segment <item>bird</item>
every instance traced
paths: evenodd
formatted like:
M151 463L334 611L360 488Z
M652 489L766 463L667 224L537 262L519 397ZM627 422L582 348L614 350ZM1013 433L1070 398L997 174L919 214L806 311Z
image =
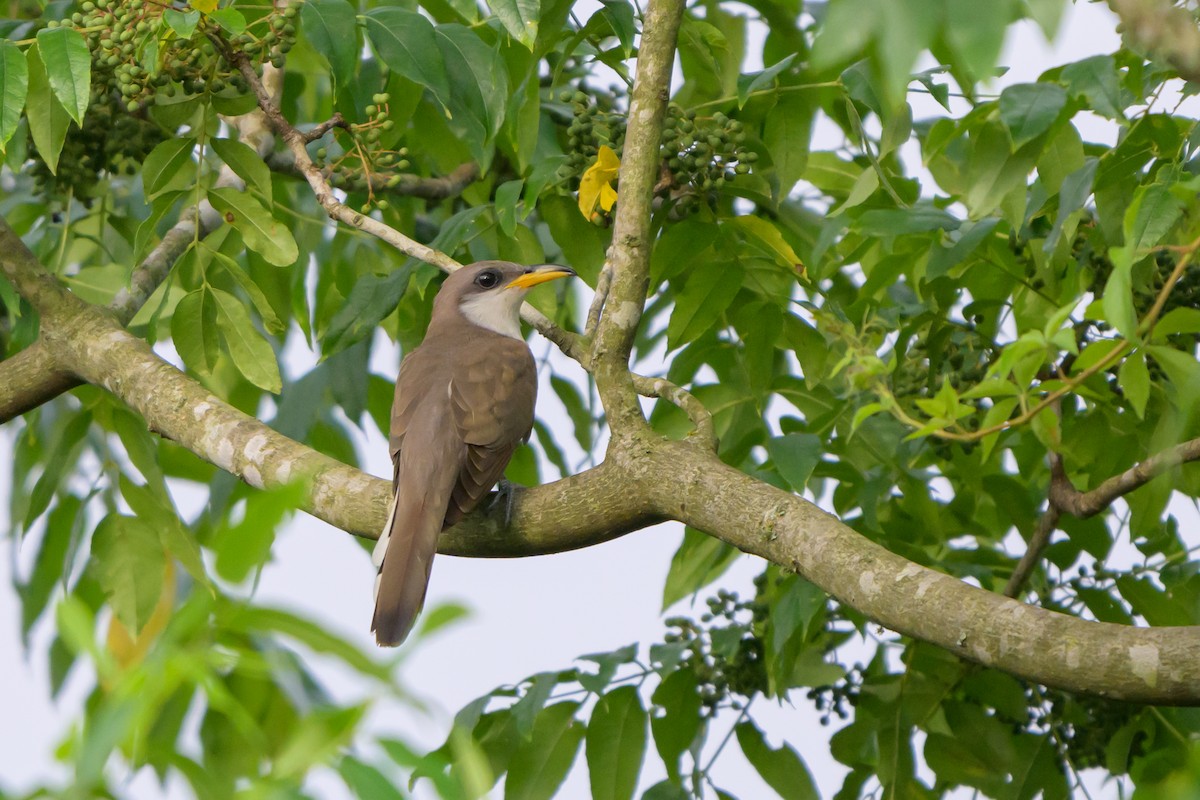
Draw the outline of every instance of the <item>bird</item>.
M532 431L537 385L536 364L520 328L519 311L526 293L537 284L577 274L570 268L549 264L529 267L506 261L482 261L462 267L448 276L435 297L430 324L423 342L404 357L401 364L391 413L389 447L393 465L393 492L387 520L372 555L377 572L372 630L380 646L399 646L410 633L423 604L440 533L473 510L501 477L512 455Z

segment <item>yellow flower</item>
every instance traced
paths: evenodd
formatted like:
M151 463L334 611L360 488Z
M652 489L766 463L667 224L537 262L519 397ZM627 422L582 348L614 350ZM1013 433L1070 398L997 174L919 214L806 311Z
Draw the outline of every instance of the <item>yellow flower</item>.
M580 212L591 221L598 207L606 212L610 211L618 198L617 192L610 184L617 178L620 165L620 161L614 151L606 145L602 145L599 149L596 162L589 167L582 176L578 195Z

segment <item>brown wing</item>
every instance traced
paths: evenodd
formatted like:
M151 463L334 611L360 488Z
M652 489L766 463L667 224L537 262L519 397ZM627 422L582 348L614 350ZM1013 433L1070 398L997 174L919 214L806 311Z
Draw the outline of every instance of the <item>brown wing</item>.
M391 415L389 438L389 449L393 462L397 462L404 438L413 421L415 412L429 393L441 385L441 391L445 391L448 370L444 366L438 348L418 347L404 357L397 378Z
M497 335L488 348L481 348L476 355L463 356L455 370L449 391L451 411L465 446L462 467L447 510L446 525L452 525L472 510L503 475L504 470L516 449L529 434L532 426L537 384L536 367L526 343Z

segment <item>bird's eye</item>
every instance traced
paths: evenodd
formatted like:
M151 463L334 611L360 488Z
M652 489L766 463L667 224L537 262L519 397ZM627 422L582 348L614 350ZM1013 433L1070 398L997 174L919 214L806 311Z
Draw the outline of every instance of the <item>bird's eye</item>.
M495 287L499 281L499 275L494 271L488 270L479 274L474 282L482 288L487 289Z

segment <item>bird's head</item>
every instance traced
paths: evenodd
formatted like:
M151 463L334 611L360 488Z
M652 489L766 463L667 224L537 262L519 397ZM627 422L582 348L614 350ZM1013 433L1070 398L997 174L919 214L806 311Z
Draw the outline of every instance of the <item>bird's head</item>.
M522 339L519 322L519 309L527 292L536 285L559 278L576 275L575 271L566 267L550 264L526 266L504 261L484 261L468 265L448 276L435 299L434 315L458 313L472 324L518 339Z

